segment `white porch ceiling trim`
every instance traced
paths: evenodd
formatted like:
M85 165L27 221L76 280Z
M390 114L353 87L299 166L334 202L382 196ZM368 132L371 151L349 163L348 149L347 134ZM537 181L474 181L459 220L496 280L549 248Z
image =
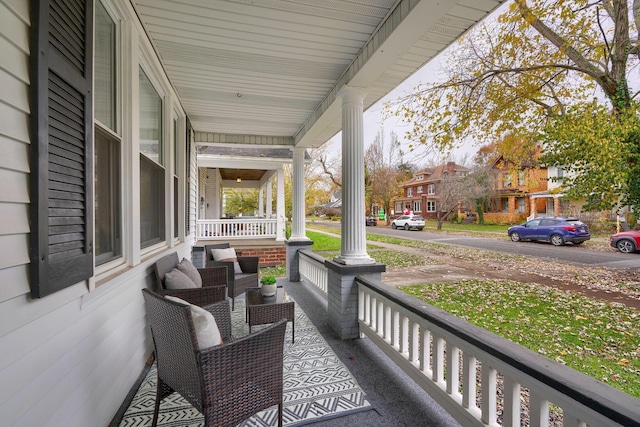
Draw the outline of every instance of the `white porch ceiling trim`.
M346 85L364 88L368 92L363 104L366 110L507 0L129 0L137 12L194 128L198 144L219 143L225 144L318 147L341 130L341 108L337 93Z

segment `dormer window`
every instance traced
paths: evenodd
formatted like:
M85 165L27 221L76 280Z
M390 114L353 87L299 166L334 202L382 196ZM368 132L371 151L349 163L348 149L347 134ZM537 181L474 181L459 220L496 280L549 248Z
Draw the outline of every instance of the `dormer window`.
M424 179L423 176L424 175L416 175L415 179L418 180L422 180Z

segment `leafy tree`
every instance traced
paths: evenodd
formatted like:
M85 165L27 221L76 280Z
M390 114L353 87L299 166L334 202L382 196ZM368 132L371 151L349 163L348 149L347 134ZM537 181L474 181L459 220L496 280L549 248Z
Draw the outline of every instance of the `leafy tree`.
M453 212L457 210L464 198L466 193L466 181L464 176L459 176L453 173L443 172L442 178L440 180L437 184L438 187L436 203L437 209L436 215L437 225L437 229L441 231L443 222L449 218Z
M488 199L494 192L497 187L498 175L497 171L490 166L490 164L485 165L478 164L474 168L464 179L463 194L467 200L474 204L478 218L478 224L484 224L484 212L486 203Z
M445 152L471 138L477 141L498 141L510 136L525 152L542 139L547 156L541 159L550 165L563 166L570 176L573 171L575 178L568 181L573 195L596 201L593 206L609 208L619 203L640 205L640 144L637 95L630 87L630 75L638 64L640 49L637 27L640 22L640 2L623 0L514 0L503 14L470 32L453 51L445 68L446 77L444 81L420 85L415 91L387 108L411 125L406 137ZM591 134L594 126L604 126Z
M252 216L257 213L258 205L258 190L254 188L224 188L225 198L225 213L229 215L233 215L237 216L241 214L245 216Z
M375 204L382 207L387 214L387 225L390 221L391 200L396 197L401 195L401 190L398 184L404 180L405 176L404 169L399 169L397 164L402 164L402 152L397 134L391 132L390 137L391 141L389 145L385 144L384 131L381 127L372 143L365 152L364 160L365 164L365 195L367 199L367 206L371 206Z

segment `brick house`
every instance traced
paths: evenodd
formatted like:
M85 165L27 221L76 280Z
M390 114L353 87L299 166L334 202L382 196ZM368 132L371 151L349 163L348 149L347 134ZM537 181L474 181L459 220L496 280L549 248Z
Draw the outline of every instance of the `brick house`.
M437 215L439 191L442 179L445 174L454 174L460 176L467 175L471 170L452 161L445 164L422 169L415 173L411 179L400 184L403 193L402 197L396 198L392 200L393 211L392 216L402 215L406 211L412 212L417 215L421 215L426 219L435 219Z
M548 181L547 168L530 164L524 164L519 168L515 168L501 156L490 166L496 173L495 187L493 193L485 207L484 219L489 222L504 223L512 223L521 222L532 216L546 215L547 209L547 199L540 197L533 197L534 193L539 194L547 191Z

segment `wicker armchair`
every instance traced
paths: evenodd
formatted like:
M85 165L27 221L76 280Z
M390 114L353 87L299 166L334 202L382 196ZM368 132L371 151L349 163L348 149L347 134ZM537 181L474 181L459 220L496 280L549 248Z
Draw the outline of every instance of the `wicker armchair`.
M210 268L198 269L202 280L202 288L171 290L165 288L164 281L166 274L178 265L179 261L178 256L176 252L172 252L156 261L154 268L158 292L164 295L171 295L185 300L193 304L202 306L225 300L227 292L226 286L227 282L227 272L225 266L219 266Z
M154 344L158 375L158 385L152 426L157 426L160 403L163 398L175 392L180 393L184 398L204 415L204 426L235 426L262 410L278 404L278 426L282 427L283 389L283 356L286 321L281 320L255 333L236 340L230 339L231 325L228 299L204 308L213 314L223 339L223 344L199 350L190 309L187 305L168 300L153 292L142 289Z
M206 259L206 267L227 266L227 285L229 296L232 300L232 310L235 310L235 297L244 294L247 288L258 287L259 273L259 257L255 256L237 256L237 258L243 273L239 274L235 274L233 262L227 261L214 261L212 256L211 249L218 249L229 248L229 243L221 244L205 245Z

